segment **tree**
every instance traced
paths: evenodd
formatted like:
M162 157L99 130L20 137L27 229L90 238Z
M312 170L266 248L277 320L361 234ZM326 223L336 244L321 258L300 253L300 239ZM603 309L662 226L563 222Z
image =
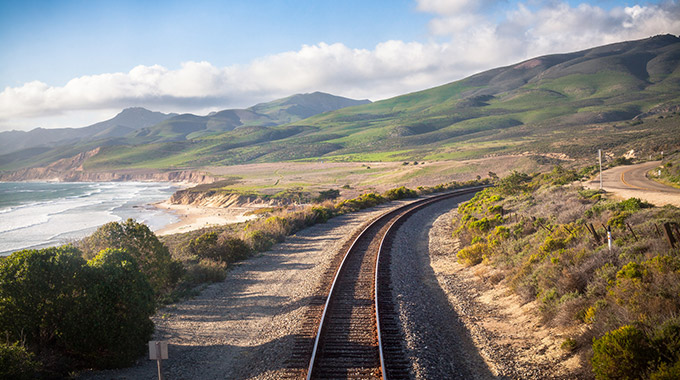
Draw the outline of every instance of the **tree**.
M82 268L85 262L78 250L70 245L64 247L19 251L0 261L0 335L14 342L24 340L29 349L39 352L40 348L53 344L60 333L60 327L74 305L76 295L80 293L77 282L82 275Z
M154 330L150 317L155 311L154 293L145 275L140 272L134 257L122 250L104 250L88 263L83 259L80 251L70 245L64 247L20 251L0 260L0 335L7 341L0 361L9 360L18 355L24 358L27 366L32 367L32 355L22 353L16 342L25 343L25 348L42 361L50 377L59 377L74 369L89 367L100 368L114 367L129 364L145 351L145 345Z
M88 261L82 277L82 286L87 296L79 298L64 326L64 343L70 352L76 356L88 366L103 368L117 367L131 364L146 351L146 344L151 337L154 329L153 323L150 319L156 309L153 290L145 275L140 272L134 257L121 249L107 249L102 251L94 258Z
M83 241L82 246L85 258L90 259L106 248L123 249L135 259L141 270L148 278L156 294L160 295L173 287L179 279L178 266L172 259L168 249L147 226L128 218L125 222L112 222L104 225Z

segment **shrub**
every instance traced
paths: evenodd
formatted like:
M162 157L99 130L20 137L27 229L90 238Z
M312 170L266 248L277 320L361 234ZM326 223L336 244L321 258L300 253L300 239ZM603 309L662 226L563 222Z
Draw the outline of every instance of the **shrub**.
M153 331L153 324L149 318L155 310L154 295L146 276L140 272L134 258L122 250L105 250L87 263L76 248L66 247L19 251L0 261L0 335L11 341L25 341L27 349L41 354L46 352L55 357L45 362L47 371L56 371L56 377L70 369L87 367L102 368L114 367L129 364L145 351L145 344ZM64 363L71 368L61 368Z
M575 350L578 346L578 343L572 338L566 338L561 345L561 349L565 350L570 352Z
M202 259L197 263L188 266L185 277L185 282L190 285L197 285L203 283L222 282L226 277L226 273L227 263L216 261L209 259Z
M76 305L65 322L63 339L71 354L84 361L86 365L98 368L108 368L119 367L131 364L146 351L146 344L151 337L154 329L153 323L150 319L155 310L154 292L145 275L141 273L134 258L124 250L108 249L101 252L87 263L83 286L87 295L78 298Z
M340 202L334 207L342 213L352 212L371 207L384 203L386 201L385 198L378 194L374 193L365 193L356 198L345 200Z
M53 344L61 332L60 328L74 306L74 296L80 292L77 281L82 275L82 268L85 262L78 250L71 246L66 247L19 251L0 261L0 335L12 341L24 340L29 348L42 347Z
M35 360L35 356L23 346L19 345L18 343L10 344L0 343L0 379L9 379L24 380L35 379L37 373L40 368L40 363Z
M680 362L680 320L676 319L670 319L657 328L652 337L651 342L653 346L658 353L658 357L661 362L667 364L671 364Z
M629 198L629 199L622 201L617 204L617 209L624 211L637 211L641 209L654 207L653 205L645 201L643 201L638 198Z
M191 255L195 255L201 258L213 258L218 255L217 250L218 250L217 243L219 234L213 231L211 232L207 232L190 241L188 245L187 244L187 249Z
M647 369L647 363L652 357L651 348L648 340L645 334L632 325L628 325L607 333L599 339L594 340L593 345L593 356L591 361L596 378L601 379L609 379L613 378L622 379L637 379L642 377Z
M531 180L530 176L524 173L513 171L512 173L498 182L498 187L502 194L512 195L524 191L528 189L527 183Z
M27 380L36 378L36 375L41 365L35 359L34 355L21 345L15 343L11 345L2 343L0 343L0 379L6 379Z
M385 192L384 196L391 200L397 200L407 198L413 198L417 197L417 193L415 190L409 189L403 186L397 188L391 189Z
M113 222L105 224L98 229L93 234L82 241L81 246L86 259L92 258L102 250L109 248L122 249L134 257L141 270L148 278L156 294L159 295L169 291L175 284L172 271L172 259L166 246L162 244L154 234L145 224L135 222L132 218L122 222Z
M253 251L258 252L263 252L269 250L277 242L273 237L261 230L248 230L245 234L245 241Z
M463 264L467 266L472 266L478 264L483 260L485 252L488 248L487 244L480 242L466 247L460 250L457 254L459 261Z
M480 232L485 232L489 231L491 227L491 223L490 220L485 217L483 219L471 221L468 225L469 230L476 230Z
M321 202L327 200L333 200L339 197L340 195L340 191L336 189L330 189L328 190L322 191L321 190L319 195L316 199L317 202Z
M218 241L218 256L213 259L216 259L226 263L230 263L245 259L250 256L251 250L245 241L236 237L225 235L221 235Z
M655 371L650 374L649 379L652 380L675 380L680 379L680 360L672 364L662 363Z
M565 185L575 181L579 180L581 176L575 171L566 169L559 165L556 165L551 172L544 175L545 180L551 185Z
M321 206L314 206L310 209L314 215L314 221L317 223L325 223L330 219L335 216L334 210L332 208Z

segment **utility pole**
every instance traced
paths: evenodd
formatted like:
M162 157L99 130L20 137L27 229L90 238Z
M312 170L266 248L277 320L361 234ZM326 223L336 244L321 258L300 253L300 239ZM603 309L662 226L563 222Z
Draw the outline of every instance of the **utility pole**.
M600 175L599 173L600 185L600 190L604 189L603 188L602 175L602 153L601 149L598 149L599 165L599 169Z

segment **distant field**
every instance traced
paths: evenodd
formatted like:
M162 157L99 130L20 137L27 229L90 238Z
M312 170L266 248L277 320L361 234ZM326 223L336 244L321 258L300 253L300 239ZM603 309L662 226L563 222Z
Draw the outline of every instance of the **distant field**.
M213 167L207 167L206 170L213 175L230 179L228 186L218 186L223 190L244 193L258 193L270 195L289 189L312 192L333 189L339 189L343 196L349 197L368 191L377 191L381 192L394 187L403 185L414 189L420 186L431 186L452 181L463 181L473 179L479 176L485 179L490 171L502 176L514 170L522 170L528 172L538 171L550 168L550 164L539 164L536 159L529 156L517 155L458 161L419 161L416 166L413 161L385 162L300 162L268 163Z

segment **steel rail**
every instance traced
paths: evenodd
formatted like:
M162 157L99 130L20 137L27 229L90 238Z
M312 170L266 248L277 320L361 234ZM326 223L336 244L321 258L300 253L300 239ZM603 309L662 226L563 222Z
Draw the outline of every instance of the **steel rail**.
M374 290L374 306L377 332L378 348L381 372L383 379L387 379L387 371L382 344L382 335L380 325L378 286L379 277L378 273L380 257L387 237L396 230L395 226L399 224L415 212L431 204L453 197L480 191L489 186L480 186L471 188L458 189L448 193L433 196L415 201L392 210L386 212L375 219L367 226L362 231L355 239L344 255L342 260L335 273L332 284L326 299L317 331L307 372L306 380L311 380L321 337L330 304L339 276L348 257L360 239L364 238L368 230L373 227L391 217L403 213L390 223L387 229L381 239L375 261Z

